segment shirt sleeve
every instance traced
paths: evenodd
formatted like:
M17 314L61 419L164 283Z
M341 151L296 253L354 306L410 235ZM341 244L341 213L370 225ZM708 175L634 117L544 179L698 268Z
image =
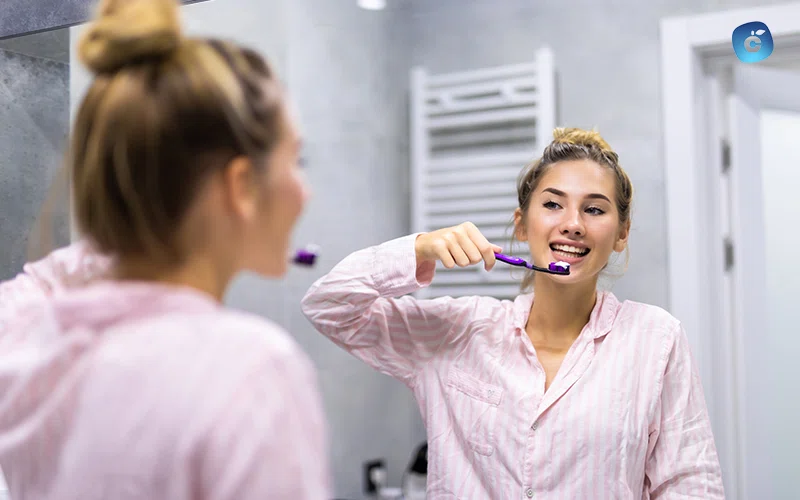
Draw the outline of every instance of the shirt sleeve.
M413 386L421 364L466 338L474 320L490 312L484 305L487 298L475 297L443 297L430 300L420 300L408 295L430 284L435 274L435 263L429 262L417 266L415 248L416 233L353 253L337 265L331 272L314 283L302 300L302 311L316 329L335 343L380 372L400 380L409 386Z
M10 280L0 283L0 330L22 305L31 301L50 296L58 291L81 286L106 275L111 268L112 260L95 252L87 241L79 241L69 246L58 249L38 261L24 264L22 272Z
M650 498L654 500L707 500L724 499L721 470L699 373L691 355L688 340L682 326L679 322L675 334L671 336L666 349L666 366L655 418L650 430L648 454L646 465L646 480L650 490Z
M327 432L314 369L305 355L299 354L271 361L257 368L232 398L210 430L204 452L200 472L202 488L209 500L327 500L331 499Z
M87 241L80 241L68 246L55 250L45 257L37 261L24 264L22 272L15 277L0 284L0 307L4 308L26 301L31 298L44 297L50 295L56 291L83 285L104 274L108 271L111 265L111 260L95 252Z

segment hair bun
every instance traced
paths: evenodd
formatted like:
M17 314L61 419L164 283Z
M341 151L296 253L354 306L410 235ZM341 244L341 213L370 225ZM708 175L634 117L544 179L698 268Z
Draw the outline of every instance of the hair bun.
M593 146L603 151L612 151L610 146L596 130L586 130L578 128L565 128L561 127L554 130L553 135L555 143L572 144L589 147Z
M168 57L180 46L182 34L179 16L179 7L175 0L101 0L96 17L90 24L80 39L78 47L79 56L83 64L94 73L104 73L113 72L135 61L150 58Z

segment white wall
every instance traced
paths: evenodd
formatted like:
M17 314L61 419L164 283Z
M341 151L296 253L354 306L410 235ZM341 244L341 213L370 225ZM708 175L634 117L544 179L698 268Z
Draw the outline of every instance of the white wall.
M769 263L767 273L767 298L768 308L764 315L765 329L757 338L749 338L748 342L762 342L766 344L762 352L770 352L770 358L748 372L760 373L761 387L768 395L760 400L767 402L767 407L760 408L760 421L749 424L768 428L773 495L774 500L797 499L798 452L800 454L800 433L797 427L800 420L800 393L797 385L800 380L800 331L797 320L797 295L800 290L800 267L797 263L797 249L800 244L798 233L798 190L800 186L800 149L797 145L797 139L800 135L800 113L781 111L764 111L761 116L762 165L766 243L766 255Z

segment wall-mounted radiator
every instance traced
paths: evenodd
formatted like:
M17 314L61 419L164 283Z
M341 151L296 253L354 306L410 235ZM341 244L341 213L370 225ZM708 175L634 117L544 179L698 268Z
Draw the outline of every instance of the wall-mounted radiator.
M556 119L555 75L552 52L547 47L537 51L534 62L455 73L431 75L422 67L413 68L411 78L411 154L412 232L425 232L469 221L475 223L485 236L509 253L513 212L517 205L516 180L523 167L537 158L551 138ZM512 298L518 294L522 270L499 263L488 273L479 265L449 270L439 264L433 284L417 294L422 298L445 296L485 295L501 298ZM516 241L513 254L528 259L528 246Z

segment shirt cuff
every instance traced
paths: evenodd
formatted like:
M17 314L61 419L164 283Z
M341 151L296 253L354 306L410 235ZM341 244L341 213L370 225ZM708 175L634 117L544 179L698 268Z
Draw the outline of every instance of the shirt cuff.
M373 256L373 278L377 291L384 297L396 297L412 293L430 285L435 274L436 262L432 261L425 262L417 266L415 243L420 233L416 233L398 238L373 247L374 251Z

